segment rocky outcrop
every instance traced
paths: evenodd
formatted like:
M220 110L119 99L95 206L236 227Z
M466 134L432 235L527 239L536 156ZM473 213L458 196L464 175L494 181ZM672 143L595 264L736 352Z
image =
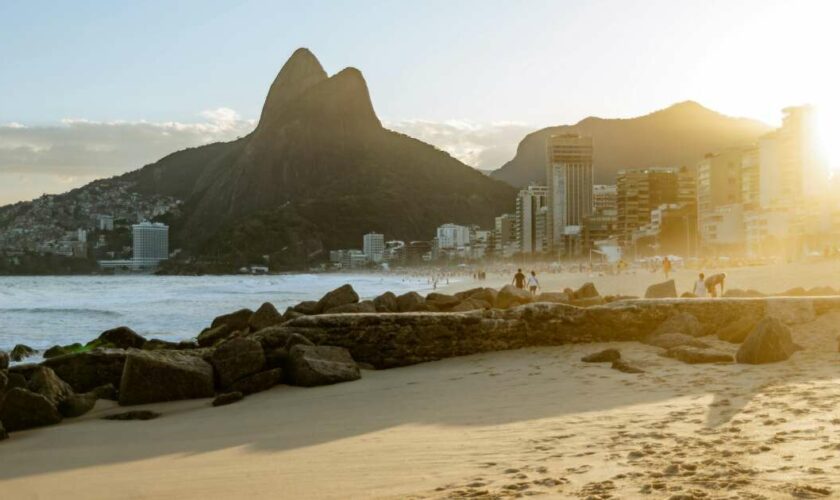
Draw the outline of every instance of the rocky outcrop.
M671 316L658 326L653 333L654 336L667 333L679 333L695 337L704 335L704 329L699 320L692 314L685 312L680 312Z
M303 315L312 315L318 313L318 301L303 301L292 307L292 310Z
M28 387L31 392L40 394L47 398L53 405L57 407L75 393L69 384L59 378L51 368L44 366L38 366L32 373L28 382Z
M101 344L111 347L124 349L133 348L142 348L146 341L146 339L135 332L132 329L125 326L121 326L116 328L105 331L99 336L97 340Z
M214 395L214 384L213 367L207 362L196 356L175 351L150 351L130 350L127 354L119 391L119 405L132 405L175 400L210 397Z
M573 296L574 299L584 299L596 297L600 295L597 289L593 283L587 282L582 285L578 290L574 291Z
M60 423L62 417L55 405L46 396L21 388L14 388L6 393L0 405L0 419L7 431L11 432Z
M119 388L126 357L125 351L114 349L96 349L91 351L65 355L45 360L42 364L51 368L60 379L68 383L76 393L85 393L107 384L111 384Z
M342 305L356 303L359 301L359 297L351 285L346 284L327 293L317 302L316 311L317 313L321 313Z
M252 338L234 338L218 346L209 359L215 370L219 386L224 389L229 387L237 380L260 371L265 367L265 356L260 342Z
M790 329L776 318L769 317L762 320L746 338L736 354L736 358L739 363L752 364L759 364L772 363L786 360L795 352L800 349L792 340Z
M532 302L533 298L529 291L517 288L512 285L507 285L499 290L496 300L496 308L505 309Z
M257 331L272 326L280 324L284 321L283 317L277 310L274 305L268 302L264 302L250 317L248 323L251 331Z
M665 356L690 364L713 363L731 363L733 359L732 355L727 353L707 348L701 348L685 345L671 348L666 352Z
M462 299L451 295L440 293L431 293L426 296L425 303L434 310L441 311L448 311L460 303Z
M377 312L398 312L397 298L395 294L387 290L386 292L378 296L373 299L374 306Z
M226 324L221 324L217 326L204 329L197 337L197 342L200 347L210 347L230 336L233 332Z
M617 360L621 358L620 350L615 349L607 349L582 357L581 361L589 363L593 363L612 362Z
M425 300L421 295L416 292L411 291L403 294L397 297L398 312L412 312L424 310L425 306Z
M467 299L471 299L488 303L491 307L495 307L498 295L498 291L492 288L486 287L479 287L456 293L454 296L463 301Z
M211 324L211 328L216 328L222 325L227 326L230 331L248 330L249 326L249 321L254 312L249 309L240 309L240 310L220 316L215 318Z
M10 353L10 357L12 361L19 362L26 358L38 354L36 350L30 347L23 344L18 344L13 347Z
M334 307L325 311L324 314L341 314L364 313L375 313L376 309L373 301L368 300L355 303L350 303Z
M308 387L324 385L360 379L361 375L359 368L347 349L331 346L318 346L296 345L289 352L289 358L287 364L287 372L288 384Z
M651 285L648 287L645 293L645 298L673 298L677 297L677 293L675 281L672 279L664 282Z

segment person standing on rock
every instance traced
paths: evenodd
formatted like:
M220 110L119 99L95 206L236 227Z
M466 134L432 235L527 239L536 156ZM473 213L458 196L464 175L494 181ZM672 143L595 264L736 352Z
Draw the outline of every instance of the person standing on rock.
M726 276L726 273L719 273L708 277L705 281L706 288L709 292L710 296L715 297L717 296L716 289L717 285L720 285L720 295L722 296L724 292L724 284Z
M525 285L526 277L522 272L521 267L514 276L512 282L516 288L520 289L524 289Z
M540 285L536 277L534 269L532 270L528 279L528 286L532 296L536 296L536 293Z
M701 298L707 296L707 291L705 281L705 277L704 273L700 273L698 279L695 283L693 293L696 297Z
M667 256L665 256L663 260L662 266L665 276L666 280L669 279L669 276L672 266L671 262Z

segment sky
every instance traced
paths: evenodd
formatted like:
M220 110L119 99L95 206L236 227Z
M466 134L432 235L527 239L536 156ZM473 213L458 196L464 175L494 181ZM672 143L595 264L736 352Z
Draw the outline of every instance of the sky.
M477 168L496 169L513 156L517 144L526 133L545 126L574 123L588 116L635 117L690 99L727 115L752 117L777 126L784 106L823 102L837 106L840 2L751 0L542 1L450 0L396 1L278 1L152 0L135 2L4 0L0 4L0 204L61 192L94 180L132 170L181 148L246 135L254 126L270 84L286 59L298 47L310 47L330 75L350 65L359 68L366 78L377 114L386 126L430 142Z

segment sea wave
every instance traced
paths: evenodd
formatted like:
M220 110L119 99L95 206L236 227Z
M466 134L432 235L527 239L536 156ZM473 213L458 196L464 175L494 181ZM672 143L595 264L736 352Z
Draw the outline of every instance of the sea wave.
M115 311L98 309L82 308L52 308L36 307L34 308L0 308L0 312L19 313L29 313L42 314L46 313L59 314L75 314L94 315L114 317L121 316L121 313Z

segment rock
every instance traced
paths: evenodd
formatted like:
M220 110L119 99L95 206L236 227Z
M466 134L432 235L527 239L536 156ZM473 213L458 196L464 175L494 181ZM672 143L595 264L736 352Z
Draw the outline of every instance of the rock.
M681 346L687 346L697 348L709 348L710 345L692 336L681 333L660 333L658 334L649 336L641 341L645 344L663 348L665 349L669 349Z
M570 304L572 300L570 296L565 293L559 292L544 292L536 297L535 302L555 303L566 304Z
M816 286L818 287L813 287L807 291L809 296L830 296L839 295L838 291L829 286Z
M600 296L592 296L594 297L589 297L577 299L573 299L570 304L579 307L589 307L593 306L602 305L606 303L605 299Z
M6 375L8 379L5 387L5 391L9 391L15 388L19 388L28 389L28 383L26 379L22 374L18 373L11 373L11 372Z
M23 344L16 344L10 353L10 357L12 361L19 362L24 359L31 356L38 354L36 350L30 347Z
M213 367L201 358L176 351L143 351L131 349L127 354L124 371L119 390L119 405L132 405L175 400L210 397L214 396L214 386Z
M287 373L290 384L309 387L356 380L361 377L360 371L348 350L341 347L296 345L289 350L289 357L287 363Z
M680 333L696 337L704 335L703 328L698 319L692 314L684 312L680 312L671 316L659 325L653 333L653 337L664 333Z
M216 397L212 402L212 406L216 407L221 406L228 405L239 401L243 399L244 397L243 393L235 391L221 394Z
M526 290L517 288L512 285L506 285L499 291L496 302L496 308L505 309L519 305L529 303L533 301L532 295Z
M3 425L2 421L0 421L0 441L7 439L8 439L8 434Z
M14 388L6 393L0 406L0 419L3 423L7 431L11 432L59 423L62 418L56 407L48 398L43 395L32 392L22 388Z
M761 320L743 342L736 354L737 363L754 364L772 363L788 359L793 353L800 349L792 340L790 329L776 318L768 317Z
M142 350L177 350L194 349L199 348L199 344L195 341L183 341L175 342L158 339L148 339L143 345Z
M5 391L8 384L8 376L5 370L0 370L0 400L2 400L2 396Z
M574 291L573 296L574 299L584 299L589 298L596 297L600 295L593 283L587 282L582 285L578 290Z
M197 340L198 345L202 347L208 347L212 346L228 337L233 331L226 325L223 324L218 326L205 329L198 335Z
M619 350L610 348L582 357L581 361L589 363L612 362L620 359L621 355Z
M734 298L757 297L762 297L766 295L756 290L749 289L747 290L738 289L727 289L721 297L728 298Z
M103 399L115 401L118 399L117 394L116 388L111 384L106 384L93 389L90 393L94 394L97 399Z
M150 410L133 410L101 417L102 419L109 420L123 421L136 420L149 420L157 418L161 416L161 414Z
M411 291L397 297L398 312L411 312L420 310L425 304L425 299L419 294L417 292Z
M4 351L0 350L0 370L3 370L8 368L9 367L10 359L9 354Z
M28 387L30 391L45 396L54 406L58 407L61 403L74 394L74 392L70 385L59 378L52 369L46 366L38 366L33 372L28 383Z
M341 305L324 311L323 314L338 314L361 313L375 313L376 309L373 301L367 300L360 302Z
M808 295L808 292L802 287L796 287L776 295L781 296L802 297Z
M655 298L677 298L676 282L672 279L664 282L651 285L646 289L645 296L646 299Z
M425 300L426 304L440 311L446 311L459 304L461 300L455 296L446 294L433 292L428 294Z
M242 337L229 340L219 345L211 356L210 361L214 368L221 388L228 388L234 381L260 371L265 367L265 356L260 342L254 339Z
M249 330L249 320L254 313L250 309L244 308L231 313L216 317L211 324L211 329L225 324L231 331L244 330Z
M282 315L277 310L274 305L268 302L264 302L253 314L248 321L251 331L257 331L272 326L279 325L285 321Z
M397 298L395 294L389 291L387 291L382 294L374 298L373 301L376 312L398 312Z
M611 368L625 373L629 373L633 374L644 373L644 370L641 369L630 364L623 360L619 359L612 362Z
M319 314L330 309L347 304L357 303L360 300L358 295L350 284L345 284L327 293L318 301L316 310Z
M132 329L126 326L121 326L116 328L105 331L97 339L102 344L112 347L124 349L135 348L142 348L146 341L146 339L132 330Z
M73 394L58 405L58 409L64 418L74 418L82 415L94 408L97 398L95 391L83 394Z
M813 321L816 317L813 300L772 298L767 300L765 311L766 316L779 319L782 323L789 324L795 324Z
M701 348L685 345L671 348L664 354L668 357L673 358L688 364L715 363L730 363L734 360L730 354L706 348Z
M753 331L759 320L756 318L748 316L741 316L723 327L718 333L717 335L719 339L732 343L742 343L751 332Z
M697 297L694 293L686 291L687 292L683 292L680 296L680 298L695 298Z
M471 297L466 299L465 299L450 309L451 312L462 312L483 309L491 309L492 305L486 301L477 299Z
M125 362L126 354L125 350L109 349L96 349L91 351L65 355L45 360L42 365L50 367L60 379L68 383L76 393L83 393L88 392L100 386L111 384L115 387L119 387Z
M281 367L263 371L245 377L234 382L230 387L231 391L240 392L245 395L249 395L267 390L283 381L283 371Z
M480 288L475 288L461 292L456 293L454 296L461 300L472 299L487 302L494 308L498 294L499 293L495 289L487 287L478 287Z
M282 316L282 322L281 324L296 318L301 317L306 315L299 312L290 307L285 310Z
M68 345L64 346L56 345L49 348L43 353L43 357L46 359L73 353L78 352L83 348L82 344L78 343Z
M313 315L318 314L318 301L304 301L292 307L294 311L303 315Z

